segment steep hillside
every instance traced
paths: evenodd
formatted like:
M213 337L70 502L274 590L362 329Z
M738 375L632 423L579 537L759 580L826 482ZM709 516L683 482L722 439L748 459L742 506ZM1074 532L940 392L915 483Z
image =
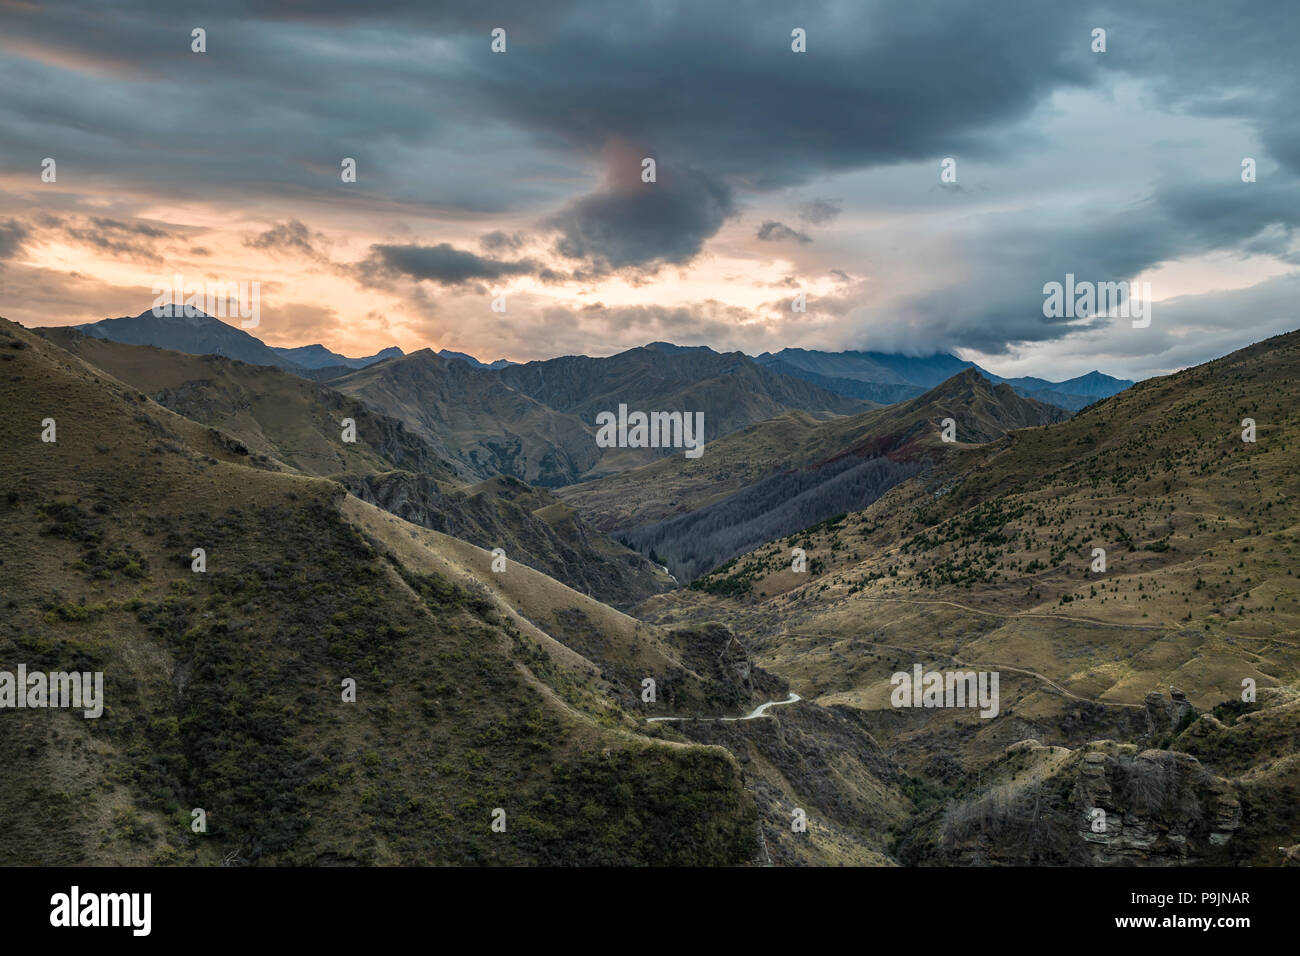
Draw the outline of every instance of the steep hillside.
M357 400L284 371L213 356L192 356L144 346L129 346L85 336L72 329L43 329L41 334L117 378L142 390L167 408L237 438L257 463L269 468L284 467L317 477L333 477L358 496L415 522L465 539L486 548L502 547L510 556L611 603L627 606L664 589L670 580L646 559L597 532L551 495L538 489L521 495L519 482L491 481L466 487L466 469L396 420L374 412ZM343 419L355 421L355 442L341 442Z
M654 741L645 724L600 688L592 664L510 619L499 600L440 574L433 552L414 545L426 532L375 509L361 522L358 503L332 481L250 468L207 428L176 415L35 335L6 322L0 325L0 393L11 412L0 427L4 497L0 514L6 617L0 628L0 661L43 671L102 671L105 712L96 720L62 708L0 711L0 760L26 770L0 779L0 855L5 863L744 863L756 858L756 811L733 758L721 749ZM192 548L206 550L206 571L191 570ZM46 418L56 421L56 442L40 440ZM207 833L191 830L196 807L206 814ZM491 828L496 808L505 811L505 832ZM347 679L356 680L356 703L343 699ZM392 525L390 540L371 532L375 523Z
M446 359L426 349L330 380L331 387L362 401L378 412L402 421L411 430L451 455L480 479L506 475L544 486L564 485L577 479L598 461L601 451L594 442L594 427L573 415L562 413L504 384L495 371L476 368L458 359Z
M959 446L867 507L764 545L696 582L697 591L652 599L641 612L663 623L707 614L753 636L758 664L789 680L794 691L827 706L855 707L891 757L924 782L933 798L898 836L894 851L903 862L1118 863L1282 862L1276 850L1300 842L1293 806L1297 795L1294 695L1300 673L1300 592L1294 561L1300 542L1300 482L1294 465L1300 442L1300 333L1289 333L1175 375L1143 382L1060 423L1016 431L988 444ZM1001 712L991 721L954 708L901 711L891 705L891 675L916 665L1001 672ZM1097 837L1079 826L1080 807L1106 806L1120 825ZM808 552L808 572L791 569L795 546ZM1007 749L1032 738L1042 745Z
M636 471L560 492L562 496L600 526L615 528L619 538L666 564L680 580L687 581L756 545L869 503L899 482L922 471L953 447L992 440L1010 429L1059 420L1065 413L1017 395L1006 385L992 386L974 370L967 370L913 401L819 424L793 417L767 422L716 443L697 461L666 461ZM942 441L942 422L951 417L957 442Z
M499 478L464 487L448 487L425 475L396 471L376 474L338 474L330 476L362 500L374 504L413 523L454 536L484 549L502 549L509 561L519 561L611 606L627 608L672 586L671 578L650 560L591 527L576 512L545 489L531 487L513 478Z
M812 536L824 570L849 587L872 576L892 591L963 594L963 602L989 608L1027 610L1068 607L1069 613L1124 622L1169 625L1208 617L1229 627L1251 633L1253 617L1287 628L1295 610L1275 579L1287 575L1297 516L1295 373L1300 365L1300 334L1290 333L1172 376L1149 380L1048 428L1022 430L985 446L957 447L934 471L897 489L887 500ZM1092 572L1093 547L1106 550L1107 571ZM1242 441L1246 418L1254 422L1253 441Z
M600 411L615 410L621 402L631 409L705 411L705 439L710 440L796 409L817 413L851 414L863 410L864 404L821 389L799 379L773 373L739 352L722 354L706 349L664 351L659 346L632 349L607 358L571 356L513 366L500 371L500 380L555 409L575 414L590 423Z

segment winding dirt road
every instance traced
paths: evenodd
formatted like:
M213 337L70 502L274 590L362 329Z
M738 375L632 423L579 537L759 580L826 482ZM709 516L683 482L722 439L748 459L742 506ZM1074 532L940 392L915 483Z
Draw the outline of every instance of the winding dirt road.
M768 708L794 703L802 699L799 695L791 692L786 700L770 701L761 704L748 714L742 717L699 718L695 717L655 717L647 718L647 722L707 721L732 721L749 720L764 716Z

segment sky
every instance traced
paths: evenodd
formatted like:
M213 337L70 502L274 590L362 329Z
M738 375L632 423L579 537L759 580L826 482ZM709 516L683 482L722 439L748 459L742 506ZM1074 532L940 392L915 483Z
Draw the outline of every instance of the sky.
M149 310L157 283L258 283L259 338L277 347L319 343L349 355L430 347L521 361L571 354L606 355L657 340L758 354L785 348L956 353L997 373L1063 379L1095 369L1133 379L1173 371L1300 326L1300 72L1295 68L1300 6L1294 0L1137 2L684 2L525 0L466 2L0 2L0 314L28 326L77 324ZM1044 284L1075 281L1150 283L1150 323L1143 329L1119 314L1046 317ZM355 182L345 181L344 160L355 160Z

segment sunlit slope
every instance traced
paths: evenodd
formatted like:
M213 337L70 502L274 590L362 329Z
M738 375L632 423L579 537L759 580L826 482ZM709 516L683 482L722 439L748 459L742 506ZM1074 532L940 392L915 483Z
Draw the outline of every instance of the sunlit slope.
M438 574L490 602L495 609L554 653L562 666L578 669L597 679L600 688L636 715L634 726L643 729L643 717L668 714L710 712L714 690L708 686L709 678L686 666L668 636L657 626L645 624L507 557L493 570L494 554L456 538L413 525L349 496L342 511L356 526L393 550L405 564ZM641 701L642 681L648 677L657 682L656 704Z

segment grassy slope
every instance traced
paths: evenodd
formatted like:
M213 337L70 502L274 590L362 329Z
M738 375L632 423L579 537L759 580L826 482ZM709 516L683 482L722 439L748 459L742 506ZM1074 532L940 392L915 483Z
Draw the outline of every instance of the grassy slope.
M337 863L525 862L736 863L752 859L756 818L735 762L725 751L651 740L604 695L583 660L557 661L540 636L507 619L496 605L362 532L357 509L331 481L252 469L208 428L181 418L38 337L6 322L0 330L0 384L8 413L1 433L5 493L0 512L6 619L0 634L0 660L12 667L103 670L106 682L106 714L96 721L53 710L0 711L0 759L14 769L0 786L0 842L6 863L263 861ZM210 832L200 837L188 829L191 807L206 809ZM340 680L357 679L358 703L340 703ZM190 549L207 548L207 573L190 571ZM58 420L58 443L38 439L44 417ZM491 810L507 809L507 833L490 832Z
M306 475L323 476L345 472L383 472L397 467L418 468L445 483L460 483L453 466L432 444L424 447L412 436L402 434L397 422L375 415L363 403L281 369L250 364L218 356L191 355L147 346L126 345L83 335L68 327L40 330L45 337L121 381L140 389L172 410L237 437L254 454L262 454ZM342 419L351 417L357 424L355 443L341 442Z
M630 604L666 587L669 579L643 558L597 532L551 494L508 479L493 479L466 486L456 464L441 450L353 398L281 370L214 356L199 356L96 339L69 329L44 329L41 334L118 379L140 389L177 413L232 435L250 449L250 459L268 468L283 467L314 476L339 478L353 491L392 507L405 517L491 548L502 547L512 556L613 603ZM350 417L356 422L356 442L342 443L340 421Z
M956 449L932 471L891 491L866 510L757 549L701 583L719 594L679 592L651 600L644 612L663 623L708 613L758 636L759 661L809 698L866 709L874 732L906 767L934 782L946 769L933 755L948 752L961 765L953 780L1000 761L1004 747L1029 736L1077 747L1096 737L1142 739L1144 696L1176 684L1201 712L1240 697L1242 680L1252 678L1266 694L1291 694L1300 672L1300 593L1295 556L1300 545L1300 483L1295 466L1300 449L1300 333L1290 333L1176 375L1144 382L1059 424L1017 431L992 445ZM956 665L1002 670L1003 718L992 722L949 711L898 713L888 706L889 676L917 661L943 668ZM1262 717L1234 764L1211 752L1206 763L1236 787L1294 801L1296 734ZM1264 834L1276 814L1267 798L1254 798L1252 824L1239 843L1256 862L1275 862ZM806 548L812 573L799 575L790 570L791 548ZM1242 418L1256 419L1258 442L1241 442ZM1091 572L1094 546L1107 550L1107 572ZM1295 820L1281 819L1277 840L1297 838Z
M503 474L547 486L574 480L600 457L593 439L594 430L575 416L560 413L503 384L492 374L475 369L460 360L442 358L426 349L401 358L377 364L329 381L331 387L363 401L378 412L402 421L409 429L439 447L481 479Z
M1057 420L1065 413L1014 394L1007 386L994 387L973 371L953 378L913 400L823 422L804 412L795 412L758 424L710 443L698 459L671 458L603 479L560 489L557 493L598 527L609 529L633 527L707 506L779 470L814 468L845 455L868 457L885 454L898 461L942 457L951 448L940 440L940 421L951 416L955 421L958 444L991 440L1011 428Z
M988 651L1054 668L1066 685L1090 696L1138 703L1153 680L1169 678L1206 706L1236 691L1243 676L1274 684L1292 665L1300 616L1300 584L1295 583L1294 554L1300 542L1300 483L1293 466L1299 449L1296 372L1300 371L1300 334L1293 333L1168 378L1153 380L1091 407L1066 423L1019 431L990 446L961 449L927 476L907 482L862 512L758 549L704 583L767 598L775 614L807 617L844 632L866 615L881 623L919 613L969 619ZM814 574L800 577L789 570L790 547L806 547ZM1248 415L1258 422L1258 443L1242 443L1239 421ZM1091 572L1094 546L1106 549L1107 572Z

